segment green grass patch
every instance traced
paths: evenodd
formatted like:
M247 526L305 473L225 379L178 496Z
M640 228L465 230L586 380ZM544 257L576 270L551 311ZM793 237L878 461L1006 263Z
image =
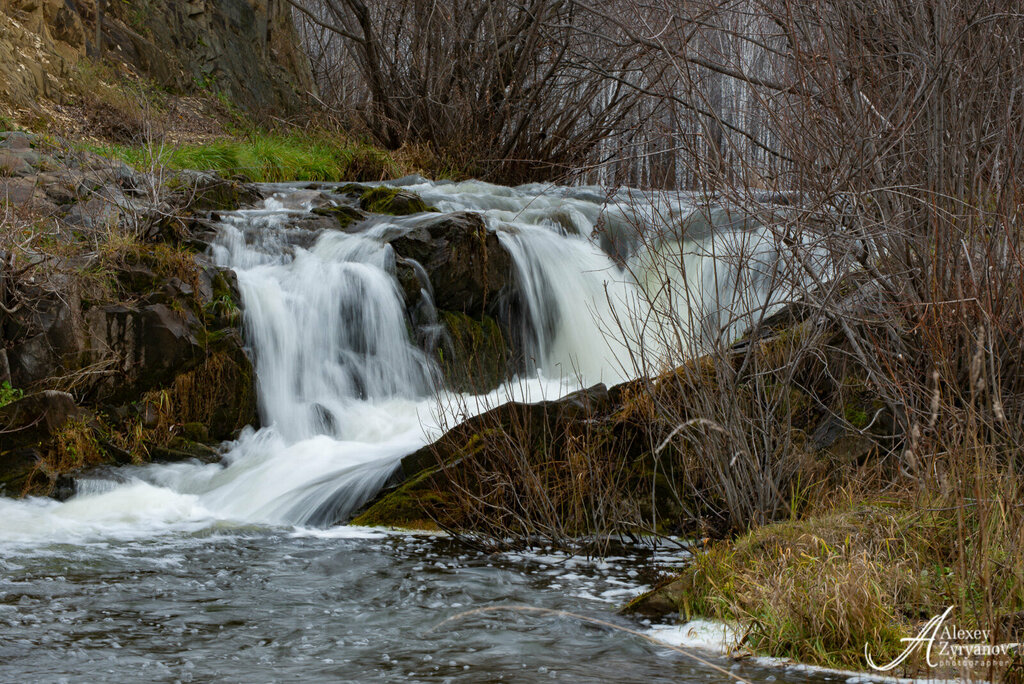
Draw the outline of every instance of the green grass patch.
M399 167L389 154L368 144L335 138L330 134L270 134L254 133L239 139L223 139L204 144L185 144L177 146L138 146L108 145L91 147L92 151L102 155L119 159L139 169L157 166L174 169L213 171L225 176L242 175L255 182L314 181L334 182L361 180L379 180L401 175Z

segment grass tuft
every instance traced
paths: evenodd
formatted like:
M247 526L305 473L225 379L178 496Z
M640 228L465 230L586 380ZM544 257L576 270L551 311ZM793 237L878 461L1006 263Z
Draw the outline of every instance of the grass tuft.
M257 132L240 139L223 139L204 144L185 144L177 146L138 146L112 145L94 146L92 150L102 155L116 158L138 168L159 167L213 171L225 176L241 175L255 182L313 181L330 182L365 180L380 180L401 175L400 167L388 153L366 144L337 138L334 134L291 133L287 134Z

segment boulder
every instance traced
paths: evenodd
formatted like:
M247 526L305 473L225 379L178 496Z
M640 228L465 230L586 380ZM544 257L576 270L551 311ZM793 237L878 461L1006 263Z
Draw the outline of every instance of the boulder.
M357 525L373 525L432 528L440 525L453 529L473 527L458 502L465 491L483 501L494 493L488 490L498 478L478 479L481 473L502 471L511 459L508 450L512 441L523 449L523 455L541 465L578 446L581 434L608 433L608 439L620 439L618 443L609 445L609 451L626 460L634 458L636 450L631 435L612 435L606 422L622 400L624 385L610 390L602 383L555 400L532 403L509 402L458 424L433 443L403 458L388 484L352 522Z
M86 314L89 336L87 346L88 360L94 365L109 369L94 391L98 399L110 401L122 400L168 383L178 374L195 367L205 358L205 351L198 338L203 325L192 312L173 310L165 304L159 303L139 307L120 304L97 307Z
M445 378L446 387L461 392L483 394L495 388L508 377L514 369L509 348L500 326L492 317L485 315L478 321L461 312L439 311L438 315L440 335L434 342L440 367Z
M34 475L40 472L43 447L72 419L91 420L92 414L78 406L70 394L56 391L42 391L24 397L0 408L0 494L20 495L29 484Z
M463 313L478 320L489 312L494 312L500 295L512 289L514 281L514 267L512 259L494 232L488 230L481 215L470 212L460 212L426 217L410 230L389 241L398 256L413 260L425 270L433 290L434 305L439 309Z
M67 361L75 359L83 348L83 333L80 321L80 299L76 288L69 284L59 292L33 290L26 296L33 305L24 307L13 316L8 318L2 330L6 338L20 340L8 350L11 379L13 386L28 387L34 385L65 367Z

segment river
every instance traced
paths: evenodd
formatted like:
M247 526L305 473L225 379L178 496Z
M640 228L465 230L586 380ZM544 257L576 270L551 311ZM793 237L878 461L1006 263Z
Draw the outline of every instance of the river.
M636 373L621 322L657 319L644 275L653 273L643 256L662 243L679 246L680 282L714 294L696 317L699 327L756 307L768 297L764 284L777 257L765 234L750 226L721 228L721 216L682 239L637 240L636 227L694 212L686 197L651 197L625 191L606 195L597 188L504 187L478 183L434 183L415 178L402 182L442 211L480 211L513 258L524 302L521 324L533 364L516 379L483 397L458 396L441 387L435 362L410 339L390 248L381 236L414 228L423 216L371 221L360 230L307 233L291 220L309 213L312 192L297 183L266 187L274 196L259 208L224 215L210 256L238 273L248 343L255 357L263 425L224 445L220 464L181 463L129 468L79 483L79 494L66 502L0 500L0 679L7 681L393 681L732 681L730 676L634 634L569 618L509 611L468 615L441 626L446 619L476 608L519 604L571 611L643 632L651 626L616 617L613 610L682 558L633 548L599 561L550 553L485 555L437 535L390 533L335 524L372 497L404 456L437 437L450 421L445 406L472 413L509 399L549 399L597 382L613 384ZM720 665L752 680L806 681L804 673L729 661L704 653ZM723 260L714 247L757 254L759 267L744 272ZM632 341L663 355L667 337L640 331Z

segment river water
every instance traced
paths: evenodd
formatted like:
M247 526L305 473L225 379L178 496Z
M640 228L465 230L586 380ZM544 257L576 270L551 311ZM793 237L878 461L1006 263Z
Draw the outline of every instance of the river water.
M568 618L513 612L473 614L441 626L443 620L475 608L517 604L572 611L642 631L650 627L614 616L615 609L680 558L634 548L599 562L548 554L484 556L443 537L379 532L335 524L377 492L402 457L437 437L450 422L445 406L470 414L509 399L550 399L599 381L611 384L637 373L627 347L640 344L651 356L689 352L659 333L668 314L650 292L652 254L676 253L672 283L704 294L688 304L686 325L699 331L767 302L778 256L766 233L707 214L702 228L645 240L636 228L661 219L670 226L695 211L689 199L538 186L507 188L479 183L444 184L412 179L403 181L441 211L478 210L513 257L524 302L522 327L535 364L520 377L482 398L447 393L430 358L409 339L401 294L394 276L394 254L381 237L414 228L424 216L371 221L360 231L305 232L293 219L307 215L315 194L296 185L269 186L274 195L261 208L224 215L212 257L238 273L248 342L255 357L263 428L246 432L224 447L221 464L182 463L123 469L110 479L80 482L79 495L66 502L0 500L0 681L416 681L731 681L729 676L640 637ZM752 680L804 681L805 674L721 661ZM723 256L728 252L756 255L741 269Z

